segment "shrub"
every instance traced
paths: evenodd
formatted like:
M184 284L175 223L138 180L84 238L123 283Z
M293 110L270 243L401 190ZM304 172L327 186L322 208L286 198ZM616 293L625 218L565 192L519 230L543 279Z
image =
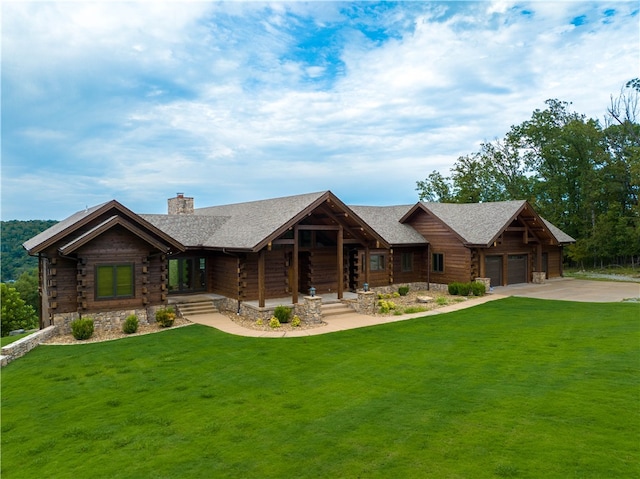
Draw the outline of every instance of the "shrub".
M277 306L274 310L274 317L278 318L279 323L288 323L291 317L292 312L291 308L281 305Z
M299 327L301 323L301 320L299 316L298 315L294 315L292 319L291 324L294 327Z
M157 323L162 327L168 327L172 326L175 320L176 316L175 311L171 308L161 309L156 311L155 318Z
M132 334L138 331L139 322L138 319L136 315L130 315L124 321L122 329L125 334Z
M453 282L448 285L448 291L450 295L455 295L468 296L472 294L473 289L473 283L469 282L464 283L460 282Z
M263 325L263 320L262 318L258 318L256 321L256 325L261 326Z
M483 296L486 292L486 287L485 283L476 281L476 282L471 283L471 288L474 296Z
M269 326L273 329L279 328L281 326L280 322L277 317L273 316L272 316L269 322Z
M73 321L70 324L74 338L78 340L82 340L89 339L92 335L94 331L94 321L90 318L80 318Z
M468 282L464 283L460 283L459 287L458 294L462 296L467 296L471 295L472 291L472 289L471 282Z
M403 285L405 286L401 286L398 288L398 292L400 296L405 296L408 294L409 290L409 286Z
M384 314L388 313L396 308L396 304L394 302L385 300L380 300L378 301L379 311L380 313Z

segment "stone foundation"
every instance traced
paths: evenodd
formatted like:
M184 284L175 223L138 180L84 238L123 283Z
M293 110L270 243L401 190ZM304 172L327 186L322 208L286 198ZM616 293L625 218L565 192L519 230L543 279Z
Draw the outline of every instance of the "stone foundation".
M155 323L155 312L159 309L164 309L165 305L144 308L102 312L81 315L84 318L89 318L93 320L94 324L94 331L104 331L121 330L124 322L127 317L134 314L138 319L139 324L147 325ZM76 312L70 313L61 313L53 315L53 323L56 329L58 335L72 334L70 323L80 318L80 314Z

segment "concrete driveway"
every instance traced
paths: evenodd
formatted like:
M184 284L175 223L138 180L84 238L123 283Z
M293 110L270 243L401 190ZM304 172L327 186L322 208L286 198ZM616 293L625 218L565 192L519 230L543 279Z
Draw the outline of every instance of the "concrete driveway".
M571 278L560 278L549 280L543 284L519 284L493 288L493 294L505 296L517 296L533 298L562 300L586 302L618 302L628 298L640 298L640 283L584 280Z

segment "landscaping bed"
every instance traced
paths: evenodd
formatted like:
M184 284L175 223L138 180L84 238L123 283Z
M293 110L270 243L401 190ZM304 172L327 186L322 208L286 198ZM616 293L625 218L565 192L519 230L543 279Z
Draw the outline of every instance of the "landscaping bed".
M82 340L75 339L71 333L62 335L57 335L46 341L42 344L56 345L92 343L119 339L127 337L137 336L159 332L193 324L184 318L176 317L172 327L162 327L155 322L147 325L141 323L138 327L137 332L129 334L125 334L121 329L103 330L96 330L90 338Z

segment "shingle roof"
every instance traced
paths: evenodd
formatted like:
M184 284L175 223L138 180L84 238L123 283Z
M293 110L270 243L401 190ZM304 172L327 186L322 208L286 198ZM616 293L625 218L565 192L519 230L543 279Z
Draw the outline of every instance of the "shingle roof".
M46 230L23 243L23 247L29 252L38 246L44 243L65 230L93 213L101 208L109 202L107 202L76 212L67 218L57 223Z
M566 244L575 243L576 240L545 219L541 217L542 220L553 235L557 239L560 244Z
M302 212L328 193L325 191L308 194L194 209L193 215L148 215L144 214L140 216L185 244L191 246L200 246L214 248L252 249L291 221Z
M428 242L423 236L410 226L406 224L400 223L400 219L408 212L413 205L399 205L395 206L348 206L354 212L374 229L391 245L428 244Z
M556 239L558 243L565 244L575 242L575 240L552 224L540 217L536 213L525 200L515 200L498 202L460 204L448 203L420 203L425 209L437 217L463 239L467 245L487 245L494 241L497 237L521 211L528 207L530 214L542 221L549 235Z

